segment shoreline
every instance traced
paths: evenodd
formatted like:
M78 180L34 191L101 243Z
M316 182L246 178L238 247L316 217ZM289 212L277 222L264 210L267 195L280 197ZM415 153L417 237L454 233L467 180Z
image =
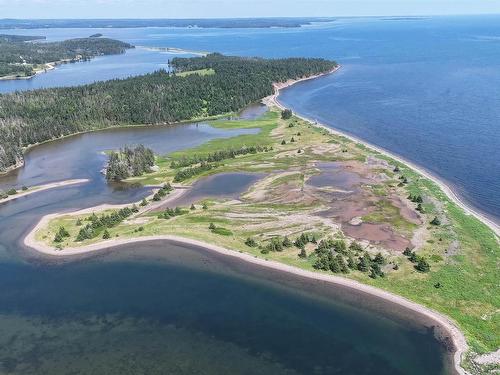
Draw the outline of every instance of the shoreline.
M229 113L201 118L195 118L187 120L182 120L177 122L171 123L147 124L131 124L125 125L109 126L102 128L85 130L61 136L57 138L50 139L22 147L22 159L15 164L8 167L4 170L0 170L0 178L9 174L25 166L25 157L32 149L45 144L62 140L76 136L88 134L97 132L129 129L142 127L147 128L154 126L163 127L170 127L180 125L196 125L203 122L216 120L231 116L234 113L230 112Z
M24 238L24 244L30 248L48 256L63 257L68 257L90 253L131 243L137 243L153 241L172 241L198 247L224 255L240 259L247 262L280 271L316 280L325 281L334 285L347 287L399 305L433 321L443 328L452 341L454 346L453 357L453 367L458 374L469 374L460 365L464 353L468 352L468 346L464 335L453 321L445 315L398 295L346 278L304 270L275 261L270 261L245 253L240 253L234 250L192 239L170 235L162 235L148 236L124 239L113 239L75 248L68 247L63 250L57 250L48 245L36 241L35 233L55 216L62 215L57 213L44 216ZM497 226L462 202L448 186L424 170L391 153L349 135L312 121L302 116L296 116L335 135L340 135L389 157L407 166L438 185L448 198L464 210L467 214L472 215L489 227L498 237ZM278 100L280 90L299 82L313 79L337 71L340 65L331 71L302 79L274 85L275 93L269 97L262 99L267 106L275 106L282 109L286 108ZM103 209L120 207L117 205L103 205L69 213L65 215L79 214ZM170 200L187 191L188 187L184 187L180 192L175 191L157 204L164 204ZM152 204L144 209L151 210L156 204Z
M40 64L44 66L39 68L33 69L34 74L30 76L21 76L19 77L15 75L5 76L0 77L0 81L19 80L30 80L34 78L38 75L43 74L56 69L57 66L60 65L65 64L70 62L70 60L66 59L67 60L63 60L57 61Z
M265 259L246 253L242 253L212 244L197 240L173 235L160 235L121 239L110 239L78 248L67 248L62 251L36 241L35 234L38 229L46 225L58 213L46 215L41 219L24 239L24 245L47 256L56 257L68 257L87 254L128 244L156 241L164 241L180 243L234 258L256 265L282 272L318 281L324 281L336 286L344 287L368 294L412 311L435 323L445 331L453 343L454 348L453 355L453 366L456 372L461 375L470 375L460 365L464 353L468 351L468 347L465 337L456 324L445 315L390 292L343 277L305 270L275 261Z
M60 187L73 185L87 183L91 181L88 179L74 179L70 180L67 180L50 183L42 185L39 185L31 187L26 191L22 191L15 194L2 199L0 199L0 204L1 204L21 198L39 192Z
M438 186L452 202L459 206L468 215L472 215L492 230L496 236L498 242L500 235L500 226L483 214L472 207L457 195L450 186L423 168L395 154L380 147L374 145L368 142L339 130L328 126L322 123L319 123L299 114L294 113L294 115L306 121L335 135L344 137L352 141L363 145L370 149L393 159L396 161L405 165L424 177L430 180ZM289 109L279 101L280 91L298 83L334 73L341 67L340 65L331 71L313 76L297 80L290 80L286 82L274 85L275 90L274 94L263 99L262 102L268 106L275 106L282 110Z

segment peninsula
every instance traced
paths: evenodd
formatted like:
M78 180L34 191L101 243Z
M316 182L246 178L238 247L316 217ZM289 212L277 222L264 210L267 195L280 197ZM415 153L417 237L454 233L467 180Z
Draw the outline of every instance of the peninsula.
M28 187L24 186L19 190L15 188L11 188L5 192L0 191L0 204L14 200L39 192L51 189L67 186L86 183L90 181L87 179L73 179L71 180L67 180L55 182L47 184Z
M496 351L499 346L498 338L489 334L498 331L496 281L498 277L498 237L491 228L467 213L434 182L404 163L342 135L332 133L275 105L275 95L265 100L270 108L268 113L256 120L216 120L211 125L222 128L260 128L260 133L213 141L193 149L155 158L158 170L131 178L131 182L163 186L146 199L131 206L105 206L67 214L54 214L42 219L25 240L26 245L51 256L66 256L96 251L126 243L161 239L183 241L266 266L356 288L401 304L433 319L440 339L454 355L456 372L472 371L477 367L497 366L495 353L489 356L489 362L481 364L473 359L482 354ZM236 173L259 174L258 180L235 197L211 196L189 199L192 186L222 175ZM187 69L199 70L200 66L197 60L189 62Z

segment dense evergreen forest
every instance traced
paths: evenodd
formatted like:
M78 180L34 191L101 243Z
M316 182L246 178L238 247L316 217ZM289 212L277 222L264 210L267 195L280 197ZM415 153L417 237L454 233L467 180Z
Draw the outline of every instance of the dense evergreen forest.
M0 170L4 170L20 161L22 157L22 147L83 131L127 124L163 124L237 111L273 92L273 82L281 82L329 71L336 66L335 62L322 59L293 58L285 59L270 59L227 57L217 53L205 57L187 58L176 58L171 61L173 73L161 70L151 74L120 80L113 80L76 87L56 88L0 95ZM215 74L206 75L192 74L182 76L175 73L201 69L213 69Z
M73 61L86 60L98 55L117 54L123 53L126 49L134 47L129 44L116 40L105 38L98 38L94 37L71 39L63 41L53 42L31 42L41 39L45 39L45 37L30 36L19 36L2 34L0 37L0 76L13 75L17 75L28 76L34 74L34 69L37 65L60 61Z

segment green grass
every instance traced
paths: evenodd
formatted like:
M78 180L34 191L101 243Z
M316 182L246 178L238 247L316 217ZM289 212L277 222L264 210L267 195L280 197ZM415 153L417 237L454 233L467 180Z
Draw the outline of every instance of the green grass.
M201 70L188 71L177 73L176 74L177 76L184 77L195 74L202 76L211 75L215 74L215 70L211 69L199 69Z
M233 235L233 232L228 229L221 227L216 227L216 228L212 230L212 233L225 236L229 236Z

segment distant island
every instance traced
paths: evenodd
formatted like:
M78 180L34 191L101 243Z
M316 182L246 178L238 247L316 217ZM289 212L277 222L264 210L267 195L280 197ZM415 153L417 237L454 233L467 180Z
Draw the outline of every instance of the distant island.
M181 121L212 117L237 111L273 93L273 82L283 82L330 71L338 65L334 62L321 59L293 58L281 59L242 58L212 54L205 57L187 58L175 58L170 61L173 72L161 70L151 74L120 80L100 82L78 87L46 89L5 95L0 95L0 117L3 123L3 130L0 134L0 171L6 171L22 164L24 147L80 132L126 125L167 124ZM105 39L85 39L86 43L108 41Z
M29 20L21 19L6 19L0 20L0 29L31 29L54 28L129 28L152 27L181 27L185 28L189 27L210 28L268 28L272 27L291 28L295 28L318 22L331 22L335 19L326 17L303 17L299 18L289 17L272 17L268 18L206 19L54 19L50 20L44 19L33 19Z
M116 40L105 38L100 38L101 34L96 34L88 38L78 38L55 42L38 42L46 38L43 36L23 36L2 34L0 37L0 79L18 79L29 78L33 76L37 73L52 69L58 64L89 60L93 57L101 55L118 54L124 53L126 49L133 48L133 45Z

